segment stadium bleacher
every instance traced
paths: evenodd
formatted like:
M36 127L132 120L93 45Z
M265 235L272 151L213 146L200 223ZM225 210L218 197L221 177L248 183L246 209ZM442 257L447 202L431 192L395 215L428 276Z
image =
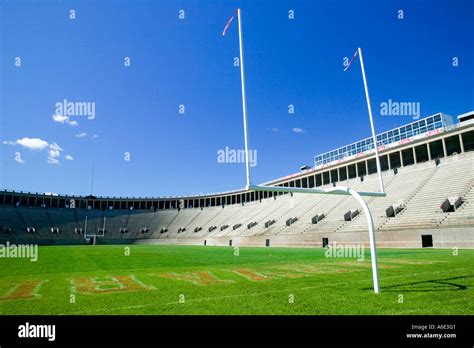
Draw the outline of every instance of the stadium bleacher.
M327 236L336 241L335 235L357 235L365 241L366 221L362 213L347 221L343 218L345 213L358 208L357 203L349 196L308 195L302 194L286 194L248 203L214 207L161 211L99 210L20 207L1 205L0 226L11 229L9 236L0 229L1 239L16 240L31 240L48 244L65 243L83 243L84 236L76 231L81 228L91 235L103 228L105 216L105 233L99 242L136 241L149 241L171 240L175 243L202 244L203 240L225 243L230 239L248 238L249 245L276 236L284 236L294 244L303 236ZM392 171L383 172L387 197L367 199L379 236L383 231L393 234L399 231L406 232L423 229L431 232L449 227L466 227L466 235L474 232L474 176L468 175L474 167L474 152L441 159L438 165L433 161L397 169L397 175ZM376 190L378 183L376 174L365 176L363 183L359 177L339 183L362 190ZM442 212L441 203L450 196L460 196L464 203L453 212ZM386 217L386 208L398 201L404 208L393 217ZM312 216L324 214L324 218L316 224L312 223ZM398 238L398 244L404 245L412 243ZM240 224L238 228L220 228L226 225L231 227ZM270 226L264 226L267 221L274 221ZM28 232L27 228L34 228L35 232ZM57 229L59 233L52 233L50 229ZM166 233L159 233L162 228L167 229ZM295 220L288 225L287 220ZM87 215L87 228L84 223ZM383 246L384 240L378 240Z
M367 221L357 202L351 196L292 193L250 192L239 190L226 193L195 197L185 197L173 199L134 199L54 196L8 191L0 192L0 241L20 241L44 244L84 244L88 236L93 236L96 243L163 243L209 245L302 246L322 246L327 242L368 243ZM456 125L439 125L440 129L398 142L381 154L383 179L387 197L369 197L365 199L371 210L379 246L394 247L421 247L423 236L433 238L433 247L474 247L474 120ZM379 187L378 177L374 170L375 161L370 153L364 152L345 160L337 159L331 163L324 163L319 166L266 184L271 185L297 187L328 187L337 185L350 187L358 191L377 191ZM77 198L77 205L70 206L68 202ZM450 206L449 199L456 201L457 207Z

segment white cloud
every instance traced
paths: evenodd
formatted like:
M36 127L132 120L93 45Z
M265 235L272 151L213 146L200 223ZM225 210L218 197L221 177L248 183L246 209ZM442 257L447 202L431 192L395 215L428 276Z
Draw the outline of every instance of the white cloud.
M56 150L61 150L62 152L62 149L58 144L54 142L55 143L51 143L49 146L51 149Z
M305 130L300 128L292 128L292 131L295 133L301 133L305 132Z
M52 119L56 122L63 123L67 120L69 120L69 117L68 116L64 116L56 114L53 114Z
M97 138L100 136L96 134L92 136L93 139Z
M56 158L52 157L48 157L48 163L53 164L59 164L59 162Z
M49 145L48 156L48 163L54 164L58 164L59 162L58 158L63 150L57 143L53 143Z
M51 164L60 164L58 159L63 151L63 150L56 142L50 143L46 141L39 138L31 138L26 137L11 141L3 141L3 144L13 146L19 145L27 149L35 151L41 151L45 150L48 154L47 158L47 162ZM25 163L21 158L17 156L15 160L20 163ZM70 160L74 159L69 154L66 159Z
M23 137L25 138L18 139L15 141L4 141L3 144L10 145L19 145L25 148L32 150L42 150L47 148L49 144L45 141L39 138L33 138Z
M21 164L24 164L25 162L21 157L17 156L15 156L15 161Z
M56 114L53 114L52 117L53 121L56 122L63 124L65 123L71 126L78 126L78 125L77 121L71 121L69 116L65 116Z
M276 132L280 131L279 130L278 128L271 128L271 131Z
M66 155L65 158L67 160L74 160L73 156L70 155Z
M48 157L52 157L54 158L59 157L59 156L63 150L58 144L54 143L53 143L49 145Z
M88 134L84 132L81 133L77 134L76 133L75 137L80 138L84 137Z

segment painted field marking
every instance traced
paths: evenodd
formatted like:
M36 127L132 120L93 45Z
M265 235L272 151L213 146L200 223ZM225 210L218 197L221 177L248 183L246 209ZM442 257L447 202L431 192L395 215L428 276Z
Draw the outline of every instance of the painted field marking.
M156 276L164 278L171 279L180 280L190 282L195 285L202 286L222 284L227 284L234 283L234 280L219 279L213 274L209 271L203 272L205 271L199 271L197 272L175 273L176 272L164 273L150 273L146 275L151 276Z
M147 285L136 279L135 275L126 275L124 276L114 276L92 277L74 278L70 279L71 289L71 293L84 294L93 294L117 292L125 292L145 290L154 290L155 288Z
M40 288L45 283L49 280L27 280L29 281L24 281L13 285L4 295L0 297L0 302L7 301L26 300L40 298L41 296L39 292Z
M250 293L231 295L214 297L204 297L192 299L187 299L187 302L215 301L230 298L234 298L265 295L269 294L278 293L295 292L335 286L343 284L347 284L347 281L338 282L329 284L322 284L318 286L305 287L292 289L287 289L268 291L266 292ZM89 311L83 311L71 313L62 313L58 315L84 314L97 313L97 312L107 313L111 311L132 309L159 306L166 306L177 305L178 301L171 302L160 304L152 303L154 304L149 304L129 306L107 308L105 312L104 309L100 309ZM407 275L401 275L386 277L385 276L384 281L398 278L408 278L416 276L452 272L452 270L446 270L442 271L438 271L418 273ZM371 280L355 280L351 283L367 283ZM473 267L457 268L456 271L459 271L467 269L474 269Z

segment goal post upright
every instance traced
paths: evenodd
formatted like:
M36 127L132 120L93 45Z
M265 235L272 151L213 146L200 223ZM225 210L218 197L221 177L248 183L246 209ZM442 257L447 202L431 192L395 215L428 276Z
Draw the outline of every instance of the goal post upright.
M370 122L374 149L375 151L376 164L380 187L380 192L384 193L385 192L384 188L381 168L379 155L378 150L377 138L376 137L373 119L370 99L365 71L361 47L358 47L358 52L362 74L365 92Z
M248 191L251 184L250 173L249 159L248 138L247 113L246 93L245 84L244 58L243 45L243 39L241 19L241 11L239 7L237 10L238 23L239 41L240 62L241 81L242 97L243 119L244 132L245 150L246 179L246 188Z
M373 120L372 111L366 76L362 52L361 48L358 46L358 51L366 98L371 128L377 171L381 193L385 193L378 149L377 139ZM364 208L367 219L369 231L369 239L370 245L373 280L374 292L379 293L380 289L378 273L378 260L376 248L376 240L372 217L368 206L364 200L360 197L355 197Z
M246 180L246 191L261 191L303 193L350 195L354 197L361 206L367 219L369 236L373 282L374 293L379 293L380 291L378 272L378 262L377 258L375 234L373 220L369 207L361 196L378 197L386 197L384 189L378 152L377 143L374 127L367 84L363 62L361 49L358 48L368 108L375 151L378 176L380 185L380 192L359 192L348 187L338 186L323 189L321 188L303 188L256 185L251 185L248 140L248 132L247 111L245 81L244 58L241 12L240 8L237 9L239 40L240 66L241 78L242 100L245 152Z

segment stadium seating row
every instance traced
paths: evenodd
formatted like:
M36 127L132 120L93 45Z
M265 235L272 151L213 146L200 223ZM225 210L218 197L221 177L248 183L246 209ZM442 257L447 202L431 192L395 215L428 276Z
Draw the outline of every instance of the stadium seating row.
M104 239L124 240L143 239L163 239L226 238L258 236L296 235L326 232L330 233L362 231L367 229L366 221L356 201L351 196L337 196L294 194L285 194L260 201L225 206L190 209L173 209L161 211L99 211L83 209L36 208L5 206L0 206L0 239L7 240L23 239L43 241L82 243L87 235L102 234ZM474 226L474 177L465 174L474 172L474 153L469 153L441 159L438 164L432 161L398 169L397 173L389 170L383 173L387 196L383 198L366 198L372 213L377 231L408 230L414 228L438 228L446 226ZM374 191L379 187L376 175L368 175L363 180L356 178L339 183L359 190ZM441 209L442 201L455 196L461 198L462 204L454 211L446 212ZM394 216L387 217L387 209L393 205L398 207Z

